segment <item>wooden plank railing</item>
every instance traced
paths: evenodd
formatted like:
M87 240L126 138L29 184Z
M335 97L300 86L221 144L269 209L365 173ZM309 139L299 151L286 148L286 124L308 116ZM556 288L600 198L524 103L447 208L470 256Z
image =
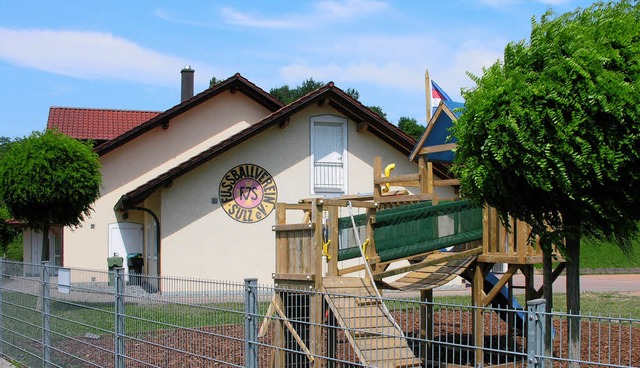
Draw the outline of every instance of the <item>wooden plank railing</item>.
M483 251L479 259L481 262L498 263L524 264L541 263L542 259L542 250L539 245L539 240L530 238L531 232L531 228L527 223L511 218L509 222L509 228L505 227L500 219L496 208L486 207L483 210Z

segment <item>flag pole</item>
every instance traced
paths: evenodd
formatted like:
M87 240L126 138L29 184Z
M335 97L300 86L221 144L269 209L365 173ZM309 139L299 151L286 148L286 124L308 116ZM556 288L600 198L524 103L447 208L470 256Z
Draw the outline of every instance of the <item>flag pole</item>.
M425 82L426 104L426 125L428 125L430 121L432 108L431 109L432 101L432 90L430 78L429 74L428 69L425 69Z

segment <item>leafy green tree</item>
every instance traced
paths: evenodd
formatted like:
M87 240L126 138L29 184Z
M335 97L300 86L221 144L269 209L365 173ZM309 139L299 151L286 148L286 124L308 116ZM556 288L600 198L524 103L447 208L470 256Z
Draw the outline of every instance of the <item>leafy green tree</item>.
M218 79L214 76L210 79L209 88L211 88L217 84L223 81Z
M426 128L426 127L419 124L415 118L404 117L400 117L398 121L398 127L407 134L415 139L416 141L420 139Z
M301 97L325 85L325 83L320 81L315 81L312 77L303 81L302 84L292 89L287 85L271 89L269 93L276 98L285 104L289 104ZM352 88L347 88L346 93L356 100L359 100L360 95L358 91Z
M5 257L7 253L7 249L10 243L14 241L19 235L20 231L6 223L5 221L10 219L9 211L4 204L0 196L0 248L2 252L2 256ZM0 137L0 162L4 154L8 150L10 146L13 142L11 138L5 137Z
M638 233L637 222L640 218L640 101L640 6L637 2L621 1L616 3L598 4L556 17L551 11L542 16L539 22L533 19L530 40L506 45L503 60L486 69L481 77L471 76L477 86L463 92L466 110L454 126L454 134L458 140L455 171L461 181L461 191L468 197L497 208L503 217L510 214L529 223L540 237L547 255L552 243L562 247L567 259L567 308L570 313L580 313L579 257L581 239L610 239L627 252L630 248L630 242ZM579 323L572 323L569 337L572 354L579 354Z
M2 252L2 257L5 257L7 253L7 249L10 243L14 241L18 237L20 233L17 229L12 227L4 221L11 219L10 218L9 213L5 205L0 206L0 248Z
M302 84L292 89L287 85L271 89L269 93L285 104L289 104L294 101L303 96L323 86L325 84L322 82L313 80L313 78L310 78L303 81Z
M49 248L48 232L50 224L59 224L65 226L79 226L84 217L90 214L92 204L99 196L101 184L100 162L98 156L93 151L90 143L82 142L53 131L37 132L11 145L0 161L0 195L12 217L23 222L31 228L43 232L42 260L48 260Z
M375 113L382 118L384 119L388 118L386 114L380 106L368 106L368 107L371 111Z

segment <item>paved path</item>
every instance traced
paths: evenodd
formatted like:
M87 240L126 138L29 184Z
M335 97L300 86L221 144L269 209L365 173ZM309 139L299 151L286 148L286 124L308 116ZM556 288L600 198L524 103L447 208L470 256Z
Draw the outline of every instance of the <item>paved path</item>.
M615 274L609 275L584 275L580 277L581 292L640 292L640 274L629 274L627 275ZM557 278L553 285L554 293L566 293L566 277L562 275ZM535 275L535 285L538 287L542 285L542 275ZM513 281L524 284L522 275L518 275L521 276Z
M619 292L632 293L640 295L640 273L638 274L620 274L598 275L582 275L580 279L581 288L581 292ZM434 290L436 294L445 295L458 295L470 292L470 287L459 287L461 288L439 289ZM553 284L554 293L566 293L566 276L560 275ZM518 273L514 278L513 282L515 286L524 286L524 278L522 274ZM536 288L540 288L542 284L542 275L535 274L535 284ZM524 289L518 289L514 288L514 293L524 293Z

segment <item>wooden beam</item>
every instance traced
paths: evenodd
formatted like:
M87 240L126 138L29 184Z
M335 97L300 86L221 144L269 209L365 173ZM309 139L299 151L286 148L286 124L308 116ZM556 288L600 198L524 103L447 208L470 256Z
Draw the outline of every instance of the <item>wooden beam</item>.
M365 265L363 264L359 264L361 265L357 265L341 269L338 270L338 275L340 276L348 274L355 272L361 271L365 269Z
M390 197L381 197L376 199L376 203L380 204L400 202L411 202L428 201L433 199L433 194L419 194L417 195L402 195Z
M509 265L507 272L502 275L502 276L486 296L483 301L483 307L487 307L500 291L513 276L518 270L518 265L513 265Z
M433 182L433 186L436 187L451 186L455 186L460 185L460 180L458 179L447 179L443 180L434 180Z
M274 225L272 226L272 230L281 232L290 231L313 230L315 228L315 224L311 223L304 223L302 224L294 224Z
M365 131L368 129L368 125L369 125L367 121L362 121L358 123L356 127L356 132L360 132Z
M306 345L297 332L294 327L290 322L288 318L277 303L274 303L274 307L276 311L291 334L307 357L309 361L313 362L315 359L313 355L309 350Z
M564 261L557 266L555 270L554 269L551 276L552 282L552 283L555 282L559 275L565 270L566 264ZM543 296L544 285L543 285L536 291L535 296L535 298L539 298Z
M352 207L357 208L376 208L375 203L367 201L346 200L340 199L322 199L318 202L326 206L330 206L347 207L349 202L351 202Z
M283 129L289 126L290 121L290 117L288 116L287 116L282 120L280 121L279 126L280 129Z
M384 184L388 183L392 184L402 182L407 182L412 181L416 182L420 180L420 175L416 173L414 174L407 174L399 175L388 177L382 177L374 178L374 184Z
M445 152L450 151L456 148L457 147L457 143L446 143L448 144L443 144L425 147L421 148L419 152L420 155L425 155L431 153Z
M315 275L313 274L308 274L288 273L273 273L271 277L275 280L284 280L305 281L314 281L315 279Z

